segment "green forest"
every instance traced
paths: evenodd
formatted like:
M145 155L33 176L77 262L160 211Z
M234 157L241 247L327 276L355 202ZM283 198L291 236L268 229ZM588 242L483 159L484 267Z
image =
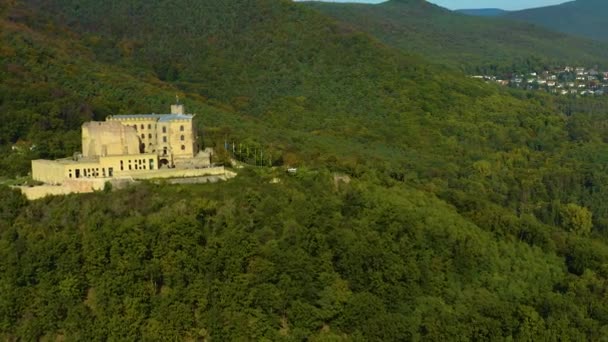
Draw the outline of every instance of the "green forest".
M0 184L28 176L30 159L68 157L80 149L80 124L115 114L160 112L179 95L190 112L196 113L203 146L222 151L225 138L266 149L274 167L244 167L233 180L217 184L181 185L143 182L121 190L109 189L89 194L52 197L29 202L16 190L0 185L0 340L267 340L360 341L479 340L566 341L601 340L608 336L608 207L603 200L608 194L608 101L602 98L564 98L497 87L470 79L452 66L428 63L424 55L408 54L306 5L284 0L127 0L116 2L85 0L17 0L0 2ZM299 167L296 175L284 172L286 166Z
M424 55L428 60L447 65L470 74L490 74L523 73L569 65L583 65L589 67L596 65L607 67L608 47L607 42L593 41L594 36L569 35L517 20L508 20L520 12L511 12L504 16L487 17L471 16L448 10L426 1L416 0L391 0L375 4L323 2L311 1L303 3L357 29L370 34L384 43L407 53L414 52ZM603 31L594 16L603 15L606 4L602 3L580 16L580 22L596 26L598 33ZM571 13L581 13L573 9L544 16L545 20L552 23L553 29L565 23L564 17ZM578 26L569 21L567 25Z

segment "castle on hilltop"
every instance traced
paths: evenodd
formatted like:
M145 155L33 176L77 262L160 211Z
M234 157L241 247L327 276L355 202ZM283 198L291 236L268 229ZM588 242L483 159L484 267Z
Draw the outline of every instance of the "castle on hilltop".
M200 151L196 127L193 119L196 115L184 114L184 105L176 104L171 106L171 114L148 114L114 115L107 117L105 121L93 121L82 124L82 152L75 154L73 158L54 160L32 160L32 179L51 185L66 184L73 180L104 180L121 178L136 179L195 177L210 173L210 150Z

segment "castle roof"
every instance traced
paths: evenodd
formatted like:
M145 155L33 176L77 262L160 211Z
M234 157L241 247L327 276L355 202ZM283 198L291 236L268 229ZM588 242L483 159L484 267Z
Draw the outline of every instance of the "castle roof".
M126 114L124 115L114 115L107 118L110 119L114 119L118 120L125 119L139 119L137 120L145 119L156 120L160 122L165 122L187 120L192 120L195 115L183 114Z

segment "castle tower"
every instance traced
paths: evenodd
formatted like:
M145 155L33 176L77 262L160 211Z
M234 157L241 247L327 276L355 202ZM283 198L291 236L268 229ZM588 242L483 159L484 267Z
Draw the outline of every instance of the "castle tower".
M177 104L171 105L171 114L176 114L183 115L184 113L184 107L183 105L179 103L179 97L180 96L176 95L176 103Z

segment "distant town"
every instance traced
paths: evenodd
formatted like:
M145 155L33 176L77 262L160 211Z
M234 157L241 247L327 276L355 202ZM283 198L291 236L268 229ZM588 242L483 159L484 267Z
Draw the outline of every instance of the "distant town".
M559 95L570 95L597 96L608 95L608 71L599 71L593 68L589 69L582 67L574 67L566 66L566 67L554 69L550 71L534 72L526 74L512 74L501 76L479 75L472 76L473 78L484 80L487 82L520 89L545 91Z

